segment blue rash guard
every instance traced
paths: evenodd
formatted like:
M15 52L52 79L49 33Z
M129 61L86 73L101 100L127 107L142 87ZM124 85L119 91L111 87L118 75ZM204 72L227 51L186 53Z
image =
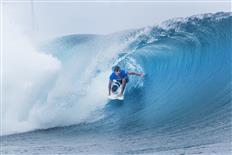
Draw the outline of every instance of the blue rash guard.
M122 81L123 78L126 78L127 80L128 76L128 75L126 71L125 70L121 70L119 76L117 76L114 72L111 74L109 79L112 81L114 80L118 81Z

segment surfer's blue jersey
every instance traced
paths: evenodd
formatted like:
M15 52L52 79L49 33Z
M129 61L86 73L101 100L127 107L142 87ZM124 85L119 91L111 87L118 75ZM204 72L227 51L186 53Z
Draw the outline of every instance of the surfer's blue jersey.
M124 77L125 79L128 75L126 71L125 70L121 70L119 76L116 75L114 71L112 74L111 74L109 79L112 81L114 80L121 81Z

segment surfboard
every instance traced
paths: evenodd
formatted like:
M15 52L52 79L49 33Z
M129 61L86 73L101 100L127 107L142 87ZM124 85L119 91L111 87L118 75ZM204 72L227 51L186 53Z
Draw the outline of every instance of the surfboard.
M117 95L111 94L111 95L107 97L111 100L124 100L124 95L120 96L120 97Z

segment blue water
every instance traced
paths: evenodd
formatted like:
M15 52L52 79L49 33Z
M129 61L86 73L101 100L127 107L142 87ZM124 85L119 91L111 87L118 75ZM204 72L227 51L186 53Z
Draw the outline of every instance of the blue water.
M89 83L104 73L108 73L113 65L118 64L124 69L146 73L144 78L130 77L130 82L127 86L124 101L108 101L100 108L96 108L89 113L90 117L101 116L97 119L84 120L74 124L67 116L67 124L59 121L51 126L47 125L49 121L40 124L47 126L28 132L1 136L2 154L9 154L104 154L139 154L143 153L154 154L230 154L232 146L232 123L231 81L232 23L232 13L205 14L178 19L173 19L163 22L160 26L156 26L106 35L74 35L57 38L42 47L43 51L56 57L63 65L62 74L68 74L69 79L74 86L81 87L81 90L74 91L74 98L66 94L54 101L54 107L62 103L63 111L74 104L78 106L82 95L97 101L97 96L89 96L84 93ZM47 96L40 94L39 100L44 101ZM102 86L107 88L107 81L105 81ZM89 87L97 89L95 85ZM78 78L73 75L79 74Z

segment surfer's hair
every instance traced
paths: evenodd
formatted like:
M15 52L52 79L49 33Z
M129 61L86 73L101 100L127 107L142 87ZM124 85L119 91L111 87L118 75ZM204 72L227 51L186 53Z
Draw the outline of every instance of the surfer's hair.
M113 70L116 72L120 71L121 70L119 66L114 66Z

